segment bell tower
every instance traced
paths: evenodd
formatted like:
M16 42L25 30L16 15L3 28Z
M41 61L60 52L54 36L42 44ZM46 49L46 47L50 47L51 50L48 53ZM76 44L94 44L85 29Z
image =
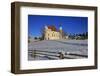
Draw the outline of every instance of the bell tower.
M61 23L59 29L60 35L60 39L64 38L63 37L63 32Z

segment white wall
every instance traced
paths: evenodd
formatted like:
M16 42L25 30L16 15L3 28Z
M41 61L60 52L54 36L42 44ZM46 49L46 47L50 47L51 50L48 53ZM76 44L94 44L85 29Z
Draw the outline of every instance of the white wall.
M10 38L11 32L11 25L10 20L11 22L10 7L10 3L14 1L26 1L44 3L53 3L62 4L66 4L71 5L69 4L77 5L81 5L94 6L98 6L99 13L98 18L99 16L98 20L100 20L100 0L9 0L11 1L7 0L1 0L0 3L0 76L15 76L17 75L12 74L10 71L10 65L11 55L10 57L11 53L11 48L9 47L11 47L10 43L11 45L10 41L11 42ZM30 74L22 74L17 76L22 76L24 75L25 76L56 76L54 75L59 76L92 76L96 75L94 76L99 76L100 70L99 72L100 68L100 60L99 58L99 63L98 61L99 66L98 70L89 70L73 71L57 72L48 73L44 73ZM100 43L100 30L98 30L99 36L98 40ZM99 57L100 58L100 51L98 51ZM100 24L100 22L97 23ZM100 26L97 27L100 28ZM99 45L100 47L100 44Z

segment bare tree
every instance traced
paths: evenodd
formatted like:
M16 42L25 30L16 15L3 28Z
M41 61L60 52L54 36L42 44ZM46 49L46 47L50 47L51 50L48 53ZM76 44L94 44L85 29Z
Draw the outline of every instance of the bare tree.
M44 36L45 28L43 28L45 27L41 28L41 38L39 39L44 40Z

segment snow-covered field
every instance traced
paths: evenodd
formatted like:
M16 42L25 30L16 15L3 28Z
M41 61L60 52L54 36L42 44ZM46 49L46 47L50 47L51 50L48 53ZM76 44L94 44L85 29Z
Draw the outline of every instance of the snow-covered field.
M51 52L57 52L57 53L61 52L65 54L65 53L69 53L74 54L76 55L67 55L67 57L74 58L87 58L88 56L88 40L45 40L41 41L38 41L29 43L28 46L28 60L49 60L51 56L51 58L51 59L55 59L59 58L57 57L52 56L53 55L56 55L56 53L48 53ZM34 58L32 55L32 51L33 53L35 49L37 53L38 52L42 53L40 52L44 53L41 51L46 51L45 54L41 55L40 54L35 56ZM49 55L49 54L53 54L50 56ZM83 56L80 56L81 55Z

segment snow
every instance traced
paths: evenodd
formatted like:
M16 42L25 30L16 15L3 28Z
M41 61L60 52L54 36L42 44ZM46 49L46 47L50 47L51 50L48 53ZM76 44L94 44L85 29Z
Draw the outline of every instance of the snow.
M49 57L51 56L44 55L42 56L37 55L39 56L35 56L35 57L36 58L32 57L32 51L36 50L36 52L41 51L39 52L44 51L49 52L55 52L59 53L60 52L69 54L67 53L71 54L69 53L83 55L88 56L88 40L44 40L42 41L32 42L28 44L28 60L46 60L50 59ZM86 57L76 56L72 55L74 56L68 55L67 54L68 57L73 58L88 58ZM52 58L52 56L51 59L58 59L59 58ZM53 53L49 53L51 54Z

